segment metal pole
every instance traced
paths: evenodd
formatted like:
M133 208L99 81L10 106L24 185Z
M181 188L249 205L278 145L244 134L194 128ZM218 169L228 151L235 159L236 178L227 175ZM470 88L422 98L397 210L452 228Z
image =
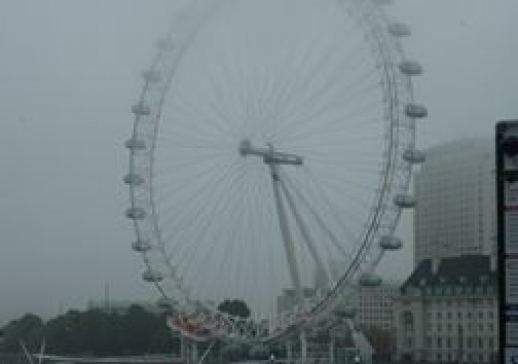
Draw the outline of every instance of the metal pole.
M291 340L292 339L288 339L286 344L287 358L287 363L291 364L292 362L293 354L293 350Z
M316 265L322 274L323 274L326 281L326 285L329 284L329 277L326 270L323 262L319 255L313 240L309 231L306 227L296 207L293 199L290 192L287 187L283 180L278 179L281 186L287 201L288 205L292 212L296 223L300 231L302 236L306 243Z
M333 335L331 335L329 345L329 364L334 364L335 362L335 339Z
M306 333L304 329L300 332L299 338L300 336L301 350L301 362L302 364L306 364L307 356L307 344Z
M272 183L279 221L280 228L282 236L289 270L291 278L295 291L298 303L302 302L303 297L302 292L299 274L298 272L294 246L293 239L288 226L288 218L283 204L280 190L278 169L277 165L270 163L269 166L272 179Z
M196 341L192 341L191 346L192 354L192 358L191 356L192 363L197 363L198 361L198 349Z
M183 334L180 333L180 358L181 356L182 360L187 359L186 346L185 339L183 335Z

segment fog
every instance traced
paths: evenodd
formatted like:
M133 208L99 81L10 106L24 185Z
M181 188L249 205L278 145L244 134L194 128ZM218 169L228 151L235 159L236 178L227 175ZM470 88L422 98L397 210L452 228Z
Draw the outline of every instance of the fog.
M2 253L0 257L0 323L26 312L34 312L48 317L70 308L84 308L89 299L103 299L107 281L112 299L156 300L156 289L141 281L142 261L128 248L134 237L131 225L122 215L128 204L128 191L120 180L127 171L128 155L122 144L130 135L133 118L129 110L138 97L142 83L140 73L150 65L155 49L155 40L167 31L173 12L189 1L152 0L147 2L134 0L48 0L44 2L24 0L3 0L0 15L0 94L3 130L0 134L0 166L3 176L0 193L0 224ZM428 107L430 116L418 125L417 142L423 148L465 136L492 136L495 122L501 119L518 117L516 98L518 94L518 42L514 25L518 12L518 3L514 0L396 0L390 15L412 26L412 37L403 43L408 58L419 60L426 70L414 83L415 98ZM398 230L407 243L407 248L382 264L381 270L394 279L404 278L412 269L411 214L407 212Z

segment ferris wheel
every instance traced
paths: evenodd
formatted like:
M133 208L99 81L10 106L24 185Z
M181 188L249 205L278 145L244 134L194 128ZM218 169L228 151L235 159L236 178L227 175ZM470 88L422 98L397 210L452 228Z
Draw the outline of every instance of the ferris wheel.
M399 41L411 33L406 24L390 20L384 10L387 0L191 0L185 10L177 15L167 36L159 42L151 67L143 73L144 84L138 103L131 108L135 116L132 136L125 142L130 154L129 172L123 179L129 187L131 204L125 215L132 221L136 236L131 248L142 255L145 265L142 279L155 285L162 295L162 303L170 308L172 326L199 340L216 336L268 341L321 319L354 294L359 285L376 286L382 282L374 270L387 251L400 249L402 241L393 233L403 209L413 207L416 201L408 192L412 166L424 161L424 153L415 148L415 121L427 116L427 108L413 101L411 78L422 73L421 65L404 57ZM250 313L233 315L220 307L225 300L245 302Z

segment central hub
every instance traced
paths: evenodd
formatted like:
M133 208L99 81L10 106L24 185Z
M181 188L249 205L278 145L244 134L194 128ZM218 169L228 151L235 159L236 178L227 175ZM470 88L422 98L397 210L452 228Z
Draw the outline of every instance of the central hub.
M246 157L252 155L258 156L263 158L264 163L271 165L274 164L279 165L283 164L296 165L303 165L303 158L297 155L281 152L276 151L272 143L266 143L266 147L256 147L252 144L250 140L244 139L239 145L239 152L241 156Z

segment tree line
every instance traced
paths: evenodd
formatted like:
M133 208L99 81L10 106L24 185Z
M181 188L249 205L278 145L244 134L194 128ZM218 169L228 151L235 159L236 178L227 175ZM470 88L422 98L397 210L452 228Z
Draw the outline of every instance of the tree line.
M96 308L85 311L72 310L46 321L34 314L27 314L10 322L1 329L0 342L0 353L20 353L20 342L24 343L30 352L38 352L43 341L46 345L46 352L58 355L103 356L124 356L160 353L178 353L180 349L180 339L173 335L172 331L166 324L165 314L157 314L147 311L139 305L133 305L123 312ZM237 299L226 299L219 304L218 309L231 315L246 318L250 316L250 310L245 302Z
M44 339L46 346L46 352L61 355L106 356L133 355L141 355L151 353L169 353L179 351L179 339L174 337L167 326L164 315L151 313L145 310L140 306L134 305L124 312L116 312L97 309L92 309L82 312L73 310L44 322L41 318L33 314L27 314L18 319L12 321L3 327L0 342L0 353L20 353L20 342L24 342L30 352L38 352Z
M10 322L1 329L0 344L0 354L10 354L21 353L20 342L24 343L30 352L38 352L43 341L45 340L47 353L58 355L85 356L125 356L161 353L180 353L180 340L166 324L165 314L152 313L137 305L133 305L123 312L98 309L90 309L86 311L71 310L46 322L36 315L28 314ZM240 359L245 358L266 359L270 353L275 353L277 357L285 356L284 347L263 347L259 346L247 347L243 344L218 342L214 350L217 357L225 359ZM363 328L375 350L377 358L388 358L393 348L390 333L383 330L372 328ZM250 311L245 302L238 300L225 300L217 307L220 311L244 318L250 317ZM349 332L343 332L336 340L340 347L354 347ZM311 339L315 342L323 344L329 342L329 332L324 331Z

